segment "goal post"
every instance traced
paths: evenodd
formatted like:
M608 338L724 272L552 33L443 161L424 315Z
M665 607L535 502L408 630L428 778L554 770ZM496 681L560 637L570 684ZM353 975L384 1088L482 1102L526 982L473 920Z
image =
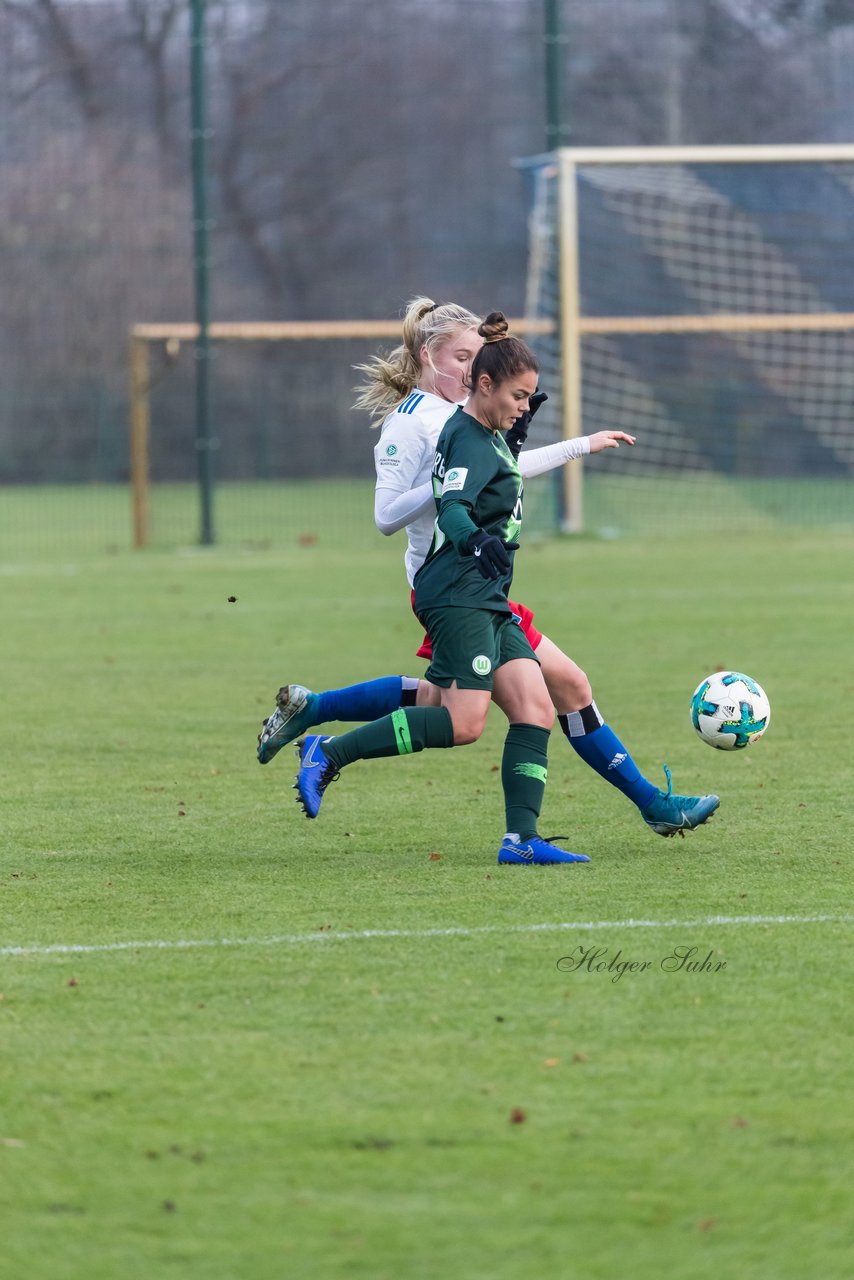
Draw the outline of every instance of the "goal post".
M152 423L151 393L153 385L151 350L161 347L170 361L177 358L183 345L193 343L198 335L198 325L193 322L136 323L130 328L128 361L129 379L130 478L133 545L140 549L149 544L151 536L151 436L157 428ZM215 344L351 342L355 340L387 339L399 342L402 336L401 322L370 320L270 321L211 322L208 328L209 337ZM512 329L527 336L545 336L553 332L555 320L524 317L509 320Z
M639 435L637 448L573 463L562 472L562 524L569 533L587 528L582 475L596 476L600 489L621 477L623 495L632 494L631 478L711 478L723 497L728 487L755 479L798 478L798 459L815 447L808 473L850 481L854 472L854 448L850 423L854 352L854 145L752 147L564 148L524 163L534 171L534 195L529 226L528 316L554 321L554 335L537 344L551 401L534 421L539 432L568 438L611 427ZM712 447L712 432L725 441L739 467L727 466L722 447ZM614 482L610 511L621 508ZM707 410L717 397L719 417Z

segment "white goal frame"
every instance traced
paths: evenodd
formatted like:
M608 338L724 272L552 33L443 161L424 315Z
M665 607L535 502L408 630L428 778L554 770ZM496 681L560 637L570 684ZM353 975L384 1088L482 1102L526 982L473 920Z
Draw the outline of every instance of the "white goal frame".
M854 313L758 314L754 312L737 314L584 317L581 309L577 177L579 166L604 165L733 164L854 162L854 144L800 145L560 148L550 156L558 167L558 265L560 372L563 391L561 434L566 440L584 434L582 419L582 374L581 341L584 334L635 333L664 333L854 329ZM563 529L573 534L583 530L583 463L580 458L563 467Z

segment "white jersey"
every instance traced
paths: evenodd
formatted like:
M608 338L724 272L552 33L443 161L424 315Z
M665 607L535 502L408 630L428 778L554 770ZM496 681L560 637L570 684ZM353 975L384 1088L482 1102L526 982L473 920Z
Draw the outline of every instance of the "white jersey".
M416 387L405 400L388 414L382 424L380 438L374 450L376 474L375 521L380 531L388 535L405 526L409 543L404 559L408 582L413 585L415 574L424 562L432 541L436 516L431 477L436 443L446 421L459 406ZM541 474L589 452L589 439L585 436L530 450L523 450L519 458L519 467L523 478L529 478Z
M408 541L404 562L410 586L427 554L432 541L436 512L431 480L436 442L445 423L458 406L431 393L415 389L405 400L388 414L382 424L380 439L374 450L377 485L376 519L381 531L390 533L405 524ZM400 507L398 518L388 518L389 507ZM414 502L394 502L397 497L411 494ZM412 492L424 489L421 495Z

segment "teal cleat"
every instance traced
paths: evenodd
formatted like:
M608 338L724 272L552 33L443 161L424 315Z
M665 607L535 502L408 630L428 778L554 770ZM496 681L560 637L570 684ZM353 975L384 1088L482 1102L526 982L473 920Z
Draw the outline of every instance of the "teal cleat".
M672 776L669 768L665 763L664 770L668 786L667 793L659 791L657 796L647 808L642 811L642 817L649 827L658 834L668 837L678 834L683 837L686 831L692 830L708 821L719 807L720 801L718 795L692 796L672 795Z
M275 711L263 722L262 731L258 738L257 756L260 764L265 764L272 760L279 750L298 737L316 723L313 714L318 695L303 686L295 684L281 687L277 695Z
M590 862L587 856L564 851L541 837L535 836L523 842L517 842L505 837L500 848L497 861L502 865L547 865Z
M298 801L301 805L307 818L312 819L316 818L327 786L339 778L339 772L335 765L326 757L322 747L332 740L329 736L309 735L299 741L298 748L300 767L294 786L298 793Z

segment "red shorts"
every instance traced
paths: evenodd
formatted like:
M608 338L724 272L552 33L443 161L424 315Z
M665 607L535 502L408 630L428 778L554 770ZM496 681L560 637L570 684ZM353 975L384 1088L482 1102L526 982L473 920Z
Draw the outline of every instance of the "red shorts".
M532 649L536 650L542 638L542 634L533 624L534 613L524 605L508 601L511 612L518 620L522 630L531 645ZM430 636L425 633L424 640L415 655L428 660L432 659L432 647ZM411 604L414 612L415 591L411 590Z

